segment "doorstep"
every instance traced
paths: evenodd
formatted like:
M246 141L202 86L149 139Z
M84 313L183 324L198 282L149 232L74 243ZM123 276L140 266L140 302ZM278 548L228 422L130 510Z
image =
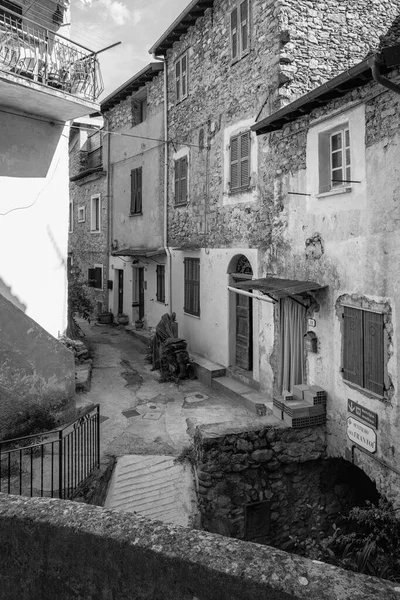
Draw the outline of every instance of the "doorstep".
M212 388L219 391L225 395L233 399L238 400L251 412L258 416L273 415L273 403L272 398L269 399L264 392L257 391L252 387L241 382L229 376L213 377L212 384Z
M136 338L148 345L153 335L153 331L146 329L137 329L133 326L132 325L129 325L125 326L125 331L132 335Z
M226 369L221 365L213 362L193 352L189 352L189 355L192 360L193 367L196 375L200 382L209 387L212 387L212 382L215 377L220 377L225 375Z

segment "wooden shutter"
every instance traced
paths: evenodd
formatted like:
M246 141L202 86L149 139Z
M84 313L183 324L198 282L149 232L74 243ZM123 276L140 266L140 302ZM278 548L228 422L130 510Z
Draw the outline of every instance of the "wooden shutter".
M238 18L238 11L236 7L231 13L230 23L231 31L231 45L232 59L237 58L238 54L238 34L237 30Z
M382 396L384 392L384 346L383 323L383 314L380 314L367 311L363 311L364 329L364 383L362 387Z
M131 214L135 213L136 201L136 191L137 187L136 182L136 170L131 170L131 197L130 212Z
M239 170L239 138L238 136L231 139L230 148L230 188L232 191L240 187Z
M343 376L345 380L361 386L363 385L363 364L362 311L358 309L349 307L344 307L343 352Z
M88 271L88 286L91 287L95 287L96 277L94 268L89 268Z
M157 285L157 291L156 295L157 301L161 302L165 302L165 266L163 265L158 265L156 269Z
M185 98L187 95L187 65L188 59L187 55L184 55L181 60L181 82L182 98Z
M245 52L248 48L249 44L249 22L248 15L249 11L248 0L244 0L244 1L240 3L240 29L241 33L240 37L241 47L241 53Z
M136 170L137 173L136 178L137 183L136 202L136 211L137 213L142 212L142 168L141 167L137 169Z
M200 315L200 260L188 258L184 260L184 285L184 311L191 314L198 316Z
M240 136L240 187L245 188L249 187L250 179L250 132L246 132Z
M97 267L93 269L94 273L94 285L93 287L100 289L102 288L102 269L101 267Z
M175 65L175 69L176 87L176 100L179 101L180 99L180 90L181 86L180 79L180 60L178 60Z
M175 163L175 169L174 173L175 177L175 204L179 204L180 202L180 160L176 160Z
M187 201L187 180L188 160L186 156L180 159L180 203L186 203Z

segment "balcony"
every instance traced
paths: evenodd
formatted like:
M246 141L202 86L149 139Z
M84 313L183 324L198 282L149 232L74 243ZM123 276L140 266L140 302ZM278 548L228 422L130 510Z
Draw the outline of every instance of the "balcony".
M11 11L3 9L0 15L0 104L57 120L66 121L99 109L96 100L104 89L98 60L95 53L63 36Z

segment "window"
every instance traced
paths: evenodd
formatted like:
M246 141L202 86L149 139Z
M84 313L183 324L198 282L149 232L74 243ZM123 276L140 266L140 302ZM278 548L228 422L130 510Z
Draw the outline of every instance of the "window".
M147 98L142 99L132 98L132 126L135 126L143 122L147 119Z
M84 222L85 220L85 208L83 205L82 207L78 207L78 222Z
M350 131L347 123L319 135L319 193L326 193L339 188L348 187L351 182L351 162Z
M176 102L179 102L187 97L188 93L188 54L186 53L176 61L175 66L175 80L176 98Z
M231 138L230 143L230 192L241 191L250 188L250 132L248 131Z
M99 232L100 230L100 195L96 195L91 197L91 231L94 232Z
M344 321L343 334L343 363L342 370L344 380L370 391L380 396L384 394L385 361L384 344L384 314L344 306L343 317Z
M0 14L1 20L7 24L11 24L13 26L17 26L22 24L22 18L20 18L7 12L7 10L19 14L17 15L22 15L22 7L19 5L14 3L9 0L0 0ZM1 10L4 8L6 10Z
M73 230L73 203L71 202L69 202L69 232L72 232Z
M200 316L200 260L192 258L184 258L184 312L197 316Z
M231 54L232 60L236 61L243 57L248 52L250 45L250 0L245 0L241 1L239 0L236 7L232 11L230 15Z
M156 269L156 276L157 282L156 293L156 298L158 302L165 302L165 266L163 265L158 265Z
M186 204L188 199L188 158L189 157L185 156L176 160L175 161L175 205Z
M130 213L131 215L136 214L142 214L142 167L131 170L131 192Z
M102 284L102 267L100 266L96 266L96 267L88 269L88 283L89 287L97 288L98 289L102 289L103 285Z

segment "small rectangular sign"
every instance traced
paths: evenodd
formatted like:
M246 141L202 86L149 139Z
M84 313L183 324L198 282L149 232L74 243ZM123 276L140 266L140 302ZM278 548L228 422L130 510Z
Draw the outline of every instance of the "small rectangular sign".
M350 413L358 419L375 428L376 430L378 427L378 414L349 399L348 400L348 412Z
M377 435L375 430L354 418L349 416L347 419L347 435L351 441L371 453L375 453L377 444Z
M309 318L308 321L308 327L316 327L316 320L312 318Z

